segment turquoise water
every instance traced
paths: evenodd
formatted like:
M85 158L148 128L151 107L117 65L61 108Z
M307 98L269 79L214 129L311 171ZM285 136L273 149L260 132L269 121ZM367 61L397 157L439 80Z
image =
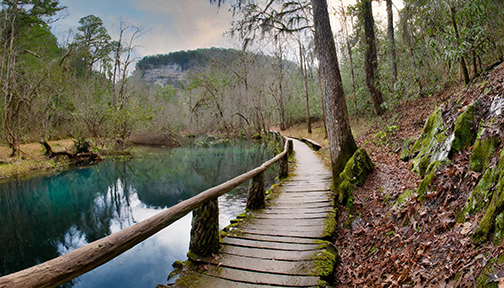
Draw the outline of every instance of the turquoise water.
M0 185L0 275L8 274L44 262L155 215L163 209L189 198L206 189L226 181L259 165L273 156L273 148L263 144L241 141L229 144L221 144L204 147L195 146L170 149L148 149L143 158L124 162L105 161L93 166L64 172L55 175L20 181L11 181ZM176 260L185 260L189 241L191 213L137 246L100 267L62 286L69 287L154 287L158 284L165 284L167 276L173 269L170 265ZM225 227L238 214L243 212L246 202L246 184L219 198L221 228ZM266 175L268 186L272 183L277 170L274 165Z

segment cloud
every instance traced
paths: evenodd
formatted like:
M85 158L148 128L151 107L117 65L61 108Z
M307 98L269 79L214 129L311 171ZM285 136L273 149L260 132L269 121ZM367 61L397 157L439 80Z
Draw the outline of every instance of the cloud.
M232 19L231 14L226 7L217 8L217 6L211 6L208 0L187 0L183 1L173 0L168 1L164 0L151 0L147 1L137 2L136 9L141 10L151 16L151 30L148 35L144 39L153 44L148 46L153 48L145 50L157 51L154 53L146 53L149 54L166 53L172 51L194 49L205 47L218 46L226 45L227 42L223 39L223 33L228 30Z
M206 47L219 46L231 46L222 34L229 28L232 17L228 6L219 7L210 4L208 0L145 0L141 1L135 0L89 0L85 1L61 0L61 4L68 7L66 12L69 16L55 24L54 32L62 42L70 27L74 32L79 25L78 20L82 17L93 14L101 18L113 39L118 39L119 17L126 23L142 26L147 33L138 39L137 43L143 47L137 52L142 55L163 54L180 50L189 50Z

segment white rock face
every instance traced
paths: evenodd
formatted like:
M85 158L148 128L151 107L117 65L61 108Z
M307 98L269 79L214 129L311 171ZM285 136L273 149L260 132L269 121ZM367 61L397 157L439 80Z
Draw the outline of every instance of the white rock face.
M496 95L493 100L491 106L491 113L492 113L496 116L498 116L504 114L504 97L503 97L500 95Z
M168 64L170 65L161 66L144 70L142 80L152 84L158 84L163 87L168 85L181 86L177 83L183 82L185 79L186 72L182 70L180 66L176 64Z

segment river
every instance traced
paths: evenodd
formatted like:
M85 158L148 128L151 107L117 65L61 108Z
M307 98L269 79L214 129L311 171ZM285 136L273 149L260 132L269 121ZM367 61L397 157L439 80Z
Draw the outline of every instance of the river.
M231 143L225 143L202 147L197 145L167 149L144 148L142 158L122 162L104 161L92 166L19 181L10 181L0 184L0 275L6 275L52 259L91 242L139 222L179 202L189 198L204 190L228 180L257 166L274 156L273 148L263 143L236 140ZM189 244L191 213L137 246L98 268L75 279L61 287L123 287L146 287L153 288L158 284L165 284L167 276L173 269L170 265L177 260L185 260ZM242 186L219 198L220 218L220 228L227 226L229 221L245 210L247 185ZM277 169L275 164L266 175L267 187L273 183Z

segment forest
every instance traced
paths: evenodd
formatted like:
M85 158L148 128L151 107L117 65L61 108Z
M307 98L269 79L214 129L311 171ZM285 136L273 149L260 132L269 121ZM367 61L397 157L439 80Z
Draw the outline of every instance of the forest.
M274 0L261 1L249 0L227 1L234 17L227 34L241 49L213 48L169 52L137 59L144 29L122 20L116 24L118 38L114 40L99 16L91 15L80 18L77 29L63 42L51 32L58 13L66 9L56 0L3 0L1 5L0 130L2 146L8 147L10 154L1 164L16 164L32 156L21 148L24 144L71 138L76 151L115 155L125 154L134 143L174 147L202 135L223 138L241 137L256 138L273 127L288 133L301 128L305 138L314 138L325 146L320 153L331 167L340 229L334 240L341 248L342 259L334 274L333 283L404 287L437 282L463 285L474 284L478 275L493 274L487 263L502 265L500 248L504 231L504 211L501 152L503 117L488 117L500 106L493 99L501 96L504 54L504 2L500 0L423 0L383 1L359 0L349 6L341 1L309 0L290 1ZM363 187L354 187L340 179L340 173L359 146L365 148L378 168ZM478 282L479 288L503 275L494 276ZM375 8L386 10L386 18L375 17ZM224 5L224 0L210 0L208 4ZM330 27L329 16L337 21Z
M12 155L22 156L19 144L60 138L93 139L95 146L118 150L125 148L132 133L161 133L176 140L180 133L222 133L226 135L252 135L272 125L278 125L283 129L299 122L322 119L321 86L313 35L314 30L310 0L284 4L280 1L269 1L264 5L250 1L238 1L232 5L235 18L228 33L243 44L243 50L209 49L175 52L165 55L148 56L138 62L132 55L138 47L138 38L144 31L139 27L118 22L120 39L112 39L100 18L90 14L80 19L78 28L66 43L59 43L51 31L55 14L65 8L55 0L39 1L3 1L1 79L3 99L1 103L2 141L12 149ZM371 1L360 1L354 5L344 6L342 1L330 9L339 20L340 31L334 31L343 84L350 114L356 117L375 117L409 99L427 97L459 81L467 83L490 65L502 59L503 51L501 3L497 1L404 1L404 6L399 12L390 0L386 2L388 18L382 23L373 20ZM139 71L176 62L186 74L183 87L146 85L141 79L141 73L129 74L133 66Z

